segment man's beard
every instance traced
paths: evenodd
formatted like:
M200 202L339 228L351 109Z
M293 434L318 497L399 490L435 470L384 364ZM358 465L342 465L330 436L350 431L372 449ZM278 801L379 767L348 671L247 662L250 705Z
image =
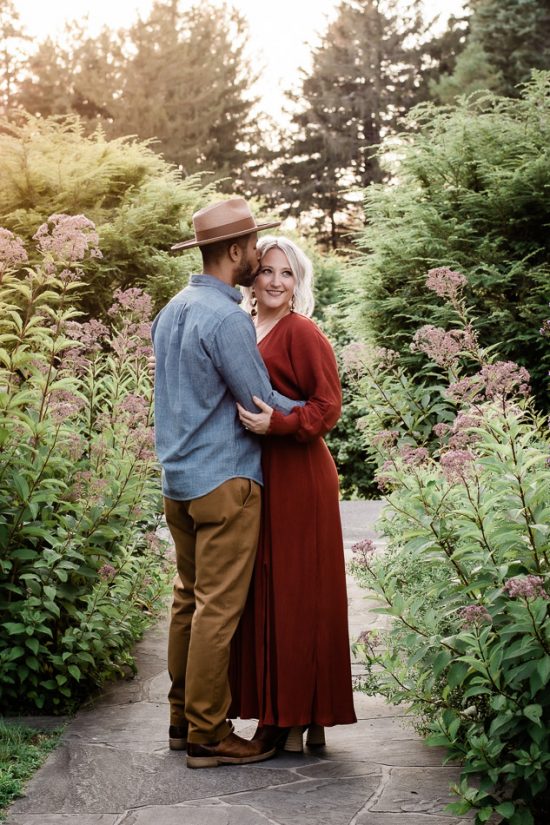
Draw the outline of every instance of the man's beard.
M251 286L254 281L260 266L252 267L248 261L243 261L241 264L237 273L237 284L246 287Z

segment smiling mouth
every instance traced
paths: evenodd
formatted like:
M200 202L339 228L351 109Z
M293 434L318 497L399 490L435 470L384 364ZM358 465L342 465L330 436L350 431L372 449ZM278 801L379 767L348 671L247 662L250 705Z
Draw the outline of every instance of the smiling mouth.
M268 294L273 295L271 296L276 296L284 294L282 291L266 290Z

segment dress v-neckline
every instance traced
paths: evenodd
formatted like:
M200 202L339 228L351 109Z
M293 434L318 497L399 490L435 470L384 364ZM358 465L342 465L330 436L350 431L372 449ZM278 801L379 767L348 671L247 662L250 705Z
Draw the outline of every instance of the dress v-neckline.
M290 312L278 319L276 322L261 338L257 339L257 344L258 346L262 343L268 338L284 319L293 314Z

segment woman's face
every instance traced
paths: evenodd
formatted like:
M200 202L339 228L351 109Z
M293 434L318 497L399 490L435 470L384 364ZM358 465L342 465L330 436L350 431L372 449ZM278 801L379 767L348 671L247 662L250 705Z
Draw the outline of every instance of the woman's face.
M262 257L259 272L255 279L253 287L259 306L266 309L276 310L290 305L295 290L296 280L291 270L287 257L279 248L273 247Z

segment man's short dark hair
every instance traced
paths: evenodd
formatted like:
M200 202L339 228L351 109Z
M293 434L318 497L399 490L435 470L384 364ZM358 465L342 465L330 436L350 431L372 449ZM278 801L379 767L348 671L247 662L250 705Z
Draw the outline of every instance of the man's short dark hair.
M218 263L227 253L229 248L236 243L244 251L247 246L252 233L242 236L219 241L201 247L201 253L205 267L211 263Z

